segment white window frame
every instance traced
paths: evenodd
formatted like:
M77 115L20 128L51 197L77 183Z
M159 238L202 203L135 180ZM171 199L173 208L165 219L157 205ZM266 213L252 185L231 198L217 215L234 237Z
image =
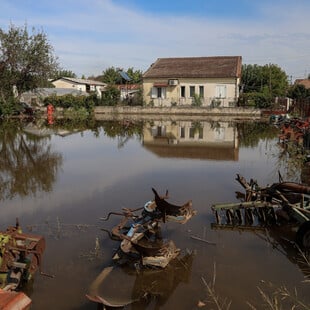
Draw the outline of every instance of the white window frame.
M166 97L166 87L152 87L151 92L151 98L154 99L158 98L165 99ZM158 88L162 89L161 90L161 97L158 97Z

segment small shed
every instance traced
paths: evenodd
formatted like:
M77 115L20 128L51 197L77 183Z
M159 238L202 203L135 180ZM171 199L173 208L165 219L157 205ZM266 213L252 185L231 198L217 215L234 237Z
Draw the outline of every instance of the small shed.
M93 80L76 78L64 77L62 77L51 81L52 84L57 88L66 88L73 89L84 92L90 93L95 92L100 99L102 97L102 93L105 89L107 85L107 84L102 82Z

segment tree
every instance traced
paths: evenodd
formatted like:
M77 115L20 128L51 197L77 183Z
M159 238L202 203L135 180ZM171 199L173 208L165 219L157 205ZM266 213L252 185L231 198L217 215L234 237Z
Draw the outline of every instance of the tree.
M131 79L130 84L134 84L141 83L142 79L142 74L143 74L141 70L134 70L131 66L129 69L128 67L126 74L127 72L127 74Z
M121 68L116 68L112 66L103 71L103 75L99 77L95 78L96 80L100 78L101 81L108 84L112 85L117 84L122 84L126 83L131 84L141 83L142 79L142 71L140 70L136 70L135 71L133 67L128 68L126 72ZM129 81L124 81L120 73L121 71L125 72L131 80Z
M266 107L271 105L273 98L278 97L285 96L288 88L288 81L286 73L278 66L273 64L269 64L262 66L256 65L242 65L242 77L241 81L243 94L243 97L252 99L257 107Z
M118 68L114 68L113 66L108 68L104 71L103 70L102 81L103 82L109 84L109 85L120 84L122 79L119 73L120 70L122 70Z
M104 92L103 91L102 101L104 105L113 106L117 104L120 98L120 91L114 85L110 84L106 87L106 88Z
M48 78L54 75L58 68L57 58L54 56L52 47L48 41L46 34L42 31L35 31L34 27L31 34L28 33L27 26L21 27L17 27L11 24L7 32L0 28L0 101L4 102L13 97L14 96L13 87L15 88L18 95L25 91L44 86L48 84Z
M73 71L69 70L60 69L62 70L58 70L55 74L54 76L53 74L53 79L56 79L64 77L77 78L77 76Z
M290 87L288 91L288 97L294 99L303 99L309 97L310 97L310 89L307 89L304 85L300 84L295 84Z

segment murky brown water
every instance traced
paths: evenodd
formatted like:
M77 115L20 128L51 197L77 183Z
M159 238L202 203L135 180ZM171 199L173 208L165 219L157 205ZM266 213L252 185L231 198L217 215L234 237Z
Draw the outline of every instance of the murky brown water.
M263 309L263 301L257 286L271 292L282 285L292 291L296 286L300 299L310 302L309 283L305 283L305 273L297 262L294 248L280 238L277 230L260 231L216 230L211 227L215 220L210 208L213 203L237 201L234 192L243 190L235 180L237 172L247 179L254 178L263 186L278 181L278 171L298 182L301 177L296 164L279 161L280 149L277 145L277 130L270 126L253 122L217 121L155 121L149 122L97 122L79 123L57 122L51 127L46 127L44 123L0 124L1 184L0 229L3 230L18 217L24 231L44 235L47 247L43 259L42 271L56 277L50 278L36 274L34 281L25 289L33 301L33 309L96 309L96 304L91 302L85 297L92 283L105 267L113 265L112 257L119 243L112 240L101 228L111 229L120 219L116 217L105 223L98 219L111 211L118 211L122 208L136 208L153 198L152 187L162 194L168 189L171 202L179 204L191 199L198 214L186 224L167 223L162 225L163 238L172 239L181 250L181 256L164 270L148 270L137 274L125 268L115 267L101 288L102 292L119 301L134 300L147 293L151 296L130 305L125 309L197 309L199 300L208 303L203 309L209 309L207 288L204 282L211 283L215 280L215 290L221 301L231 302L231 309L249 309L247 301L258 309ZM95 238L99 238L100 250L95 256ZM197 236L216 244L213 245L191 238ZM270 290L263 282L274 285Z

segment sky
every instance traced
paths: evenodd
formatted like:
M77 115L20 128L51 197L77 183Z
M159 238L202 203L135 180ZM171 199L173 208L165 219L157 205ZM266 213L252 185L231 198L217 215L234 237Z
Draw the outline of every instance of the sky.
M27 26L29 32L42 31L46 34L49 42L53 47L53 51L62 69L73 71L79 78L83 75L87 77L100 75L105 70L110 67L127 69L131 67L144 73L159 57L242 56L242 64L276 64L286 72L292 82L298 78L306 78L310 73L310 0L304 0L174 0L26 0L0 0L0 28L6 32L11 25L22 27Z

